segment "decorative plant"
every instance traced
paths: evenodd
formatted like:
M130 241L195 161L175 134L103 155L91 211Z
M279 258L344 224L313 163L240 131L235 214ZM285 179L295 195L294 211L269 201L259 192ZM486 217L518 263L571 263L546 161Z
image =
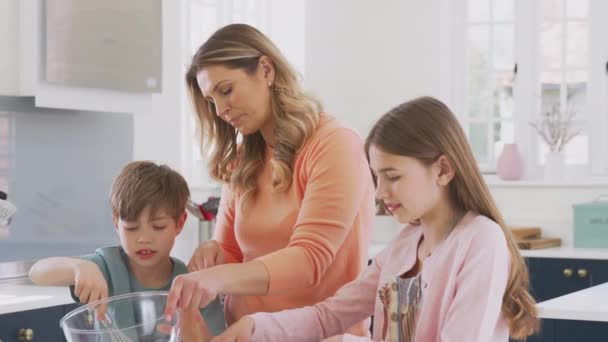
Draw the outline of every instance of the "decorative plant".
M551 152L561 152L567 144L569 142L580 133L580 130L575 130L573 127L573 118L575 114L574 110L568 110L567 113L563 113L559 105L553 105L550 110L544 112L540 120L531 122L530 123L548 146Z

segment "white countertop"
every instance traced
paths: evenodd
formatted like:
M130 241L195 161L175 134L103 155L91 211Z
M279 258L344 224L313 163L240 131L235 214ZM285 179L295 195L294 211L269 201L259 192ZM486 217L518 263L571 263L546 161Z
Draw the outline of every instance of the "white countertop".
M593 249L591 248L558 247L557 247L550 248L533 250L520 250L522 255L525 257L552 258L582 259L608 260L608 249L600 248Z
M48 286L3 284L0 287L0 314L5 314L54 306L74 303L69 291L68 287L64 286L60 287Z
M574 247L555 247L550 248L531 250L519 250L523 257L548 258L582 259L608 260L608 249L572 248ZM384 248L389 244L386 243L372 243L367 254L370 259L374 257Z
M608 322L608 283L604 283L596 286L556 298L537 304L538 313L541 318L550 319L578 320L591 321Z

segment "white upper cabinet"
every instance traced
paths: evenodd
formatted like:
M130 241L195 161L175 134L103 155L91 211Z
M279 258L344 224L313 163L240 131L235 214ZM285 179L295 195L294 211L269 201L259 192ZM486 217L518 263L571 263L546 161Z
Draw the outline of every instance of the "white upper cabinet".
M18 0L4 1L0 1L0 42L1 46L0 51L0 73L3 77L0 77L0 94L13 95L18 94L19 85L18 80L19 74L15 67L19 60L18 55L18 19L15 14L18 14Z
M31 65L26 65L33 60L32 51L28 49L27 44L28 33L24 29L24 20L21 16L26 1L12 0L1 0L0 5L0 75L0 95L11 96L29 96L33 95L33 83Z
M11 96L34 96L36 106L82 110L129 113L147 111L154 95L162 92L162 0L131 0L127 2L119 0L1 0L0 5L0 55L0 95Z

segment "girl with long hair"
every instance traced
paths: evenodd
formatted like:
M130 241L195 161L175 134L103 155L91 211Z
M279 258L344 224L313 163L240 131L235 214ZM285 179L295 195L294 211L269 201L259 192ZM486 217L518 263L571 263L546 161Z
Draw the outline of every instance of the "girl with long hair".
M463 341L472 342L507 342L510 337L521 341L539 329L535 303L528 290L529 284L527 268L480 172L464 133L455 116L442 102L430 97L423 97L399 105L381 117L372 129L366 141L365 148L376 183L376 194L394 218L406 225L395 239L375 258L370 266L354 281L341 288L334 296L316 305L277 313L259 313L244 317L215 340L222 341L318 341L369 341L367 337L348 335L344 328L374 314L373 340L401 342Z

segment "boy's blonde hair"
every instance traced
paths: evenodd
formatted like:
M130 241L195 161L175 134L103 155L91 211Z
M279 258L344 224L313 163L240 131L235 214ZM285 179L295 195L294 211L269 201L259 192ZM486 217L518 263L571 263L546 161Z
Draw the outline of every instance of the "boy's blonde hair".
M135 221L146 207L150 206L153 215L159 209L165 210L167 215L169 215L177 221L185 211L186 203L191 196L185 179L177 172L165 165L158 165L149 161L136 161L128 164L124 167L114 181L111 190L110 203L113 216L126 221Z

